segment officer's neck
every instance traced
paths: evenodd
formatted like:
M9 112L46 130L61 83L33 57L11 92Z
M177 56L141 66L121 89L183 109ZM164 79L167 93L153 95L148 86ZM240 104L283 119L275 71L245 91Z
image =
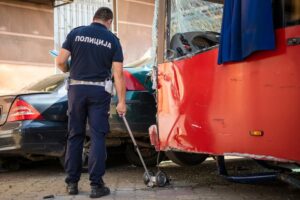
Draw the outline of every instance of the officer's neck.
M94 18L93 23L97 23L101 24L107 28L108 29L110 29L110 25L109 21L106 21L106 22L102 20L95 19Z

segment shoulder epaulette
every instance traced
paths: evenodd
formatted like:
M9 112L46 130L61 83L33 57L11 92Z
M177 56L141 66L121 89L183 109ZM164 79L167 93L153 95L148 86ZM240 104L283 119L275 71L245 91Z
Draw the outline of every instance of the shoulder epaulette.
M115 39L120 40L115 34L116 33L111 32Z
M80 28L85 27L87 26L79 26L74 28L70 31L73 31Z

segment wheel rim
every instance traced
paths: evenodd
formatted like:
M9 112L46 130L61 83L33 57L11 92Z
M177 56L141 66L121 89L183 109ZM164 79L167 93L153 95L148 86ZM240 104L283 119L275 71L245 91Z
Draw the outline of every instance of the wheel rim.
M89 150L90 148L90 140L89 138L85 138L83 147L82 156L82 164L84 167L88 165Z

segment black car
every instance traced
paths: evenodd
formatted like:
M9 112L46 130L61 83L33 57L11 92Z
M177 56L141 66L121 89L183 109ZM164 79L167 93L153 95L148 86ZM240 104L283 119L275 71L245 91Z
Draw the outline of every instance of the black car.
M68 104L66 85L67 76L62 74L58 74L49 77L27 88L16 94L6 95L0 96L0 159L4 160L8 160L14 157L25 158L32 161L56 157L63 161L66 143L68 118L67 114ZM150 125L155 123L156 104L153 94L140 83L141 77L146 77L146 70L144 74L140 72L137 78L126 70L127 93L126 96L127 112L126 116L147 164L152 165L156 164L156 152L150 145L148 133L148 129ZM136 165L141 165L122 120L116 112L117 96L112 96L110 115L110 132L107 137L106 143L108 147L123 147L128 161ZM84 146L83 157L85 162L88 155L89 145L89 129L87 125L87 134ZM138 88L133 86L139 85Z

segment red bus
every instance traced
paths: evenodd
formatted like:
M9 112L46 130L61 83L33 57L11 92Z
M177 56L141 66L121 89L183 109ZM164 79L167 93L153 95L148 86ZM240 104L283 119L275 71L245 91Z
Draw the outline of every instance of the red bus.
M164 151L170 159L179 164L188 165L198 164L204 161L208 155L230 156L238 156L277 163L292 163L299 166L300 162L300 92L300 0L268 0L271 4L271 16L274 35L274 49L260 49L238 60L231 60L218 64L219 48L222 43L222 24L224 27L223 10L224 1L218 0L158 0L156 5L157 17L156 68L157 116L157 124L152 126L149 130L151 141L158 151ZM247 6L241 6L240 14L251 13ZM232 19L241 17L233 15L232 10L228 13ZM255 33L262 30L252 27L251 31ZM239 38L231 38L231 43L235 42ZM228 38L223 37L224 42L228 41Z

